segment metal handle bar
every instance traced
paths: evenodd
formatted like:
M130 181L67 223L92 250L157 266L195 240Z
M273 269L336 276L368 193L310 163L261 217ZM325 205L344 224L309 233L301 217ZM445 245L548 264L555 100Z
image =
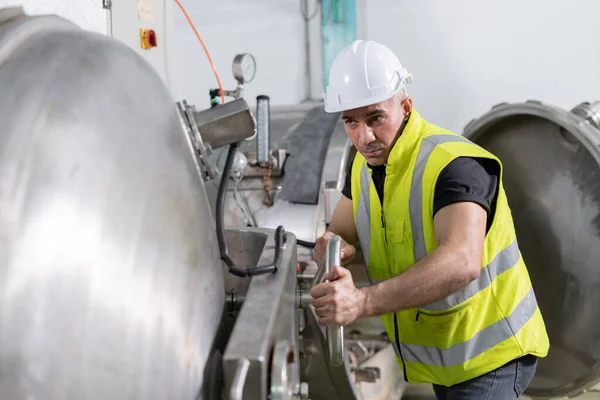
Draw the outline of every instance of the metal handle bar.
M321 262L319 267L311 283L311 288L318 284L323 282L325 276L331 269L333 265L341 265L340 254L342 242L341 238L334 234L327 242L325 257ZM343 334L343 326L331 325L325 328L326 341L328 345L329 363L334 366L339 366L343 364L345 357ZM301 308L307 308L312 302L312 298L308 291L299 291L298 298L298 306Z
M340 265L341 237L334 235L328 240L327 244L325 256L314 277L311 284L311 288L323 281L324 277L331 269L333 265ZM326 341L328 345L329 363L334 366L339 366L343 364L344 360L343 326L331 325L325 328ZM303 308L309 305L313 301L308 292L300 292L299 305Z
M344 359L344 347L343 326L335 325L330 325L326 327L326 338L328 346L330 364L337 366L343 365ZM328 240L326 250L324 267L324 272L319 279L322 280L325 274L329 273L333 265L340 265L340 254L342 241L340 237L336 235L334 235Z

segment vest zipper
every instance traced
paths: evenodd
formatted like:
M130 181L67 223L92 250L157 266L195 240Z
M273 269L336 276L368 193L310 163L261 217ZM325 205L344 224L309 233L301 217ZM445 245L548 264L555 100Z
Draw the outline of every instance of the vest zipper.
M382 227L384 231L384 237L386 245L388 244L387 237L387 233L386 228L384 214L383 209L383 205L382 203L381 218Z
M386 224L385 226L384 207L384 199L385 193L380 200L381 206L381 219L382 227L384 231L384 238L386 246L388 245L387 235ZM384 194L385 192L385 181L384 183Z
M399 353L402 363L403 367L404 379L407 383L409 383L407 375L407 368L403 357L399 339L399 332L397 320L397 315L398 314L394 313L394 321L395 339L396 345L398 349Z

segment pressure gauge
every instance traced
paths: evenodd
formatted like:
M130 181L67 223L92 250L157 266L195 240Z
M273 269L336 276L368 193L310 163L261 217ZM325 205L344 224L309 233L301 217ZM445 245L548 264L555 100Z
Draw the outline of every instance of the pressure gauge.
M254 58L251 54L247 53L239 54L234 58L233 65L233 77L237 80L239 84L243 84L248 83L252 81L255 75L256 71L256 63Z

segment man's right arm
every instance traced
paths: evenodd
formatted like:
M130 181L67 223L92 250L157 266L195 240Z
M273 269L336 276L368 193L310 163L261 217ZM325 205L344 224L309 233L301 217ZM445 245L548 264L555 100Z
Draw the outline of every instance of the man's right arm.
M340 257L343 265L347 264L354 256L356 251L354 247L358 241L357 233L354 219L353 204L347 193L351 193L349 179L347 179L343 193L335 209L327 231L324 235L317 239L314 251L314 258L318 263L323 257L328 239L334 234L340 236L346 243L343 244Z
M352 167L353 163L351 162L347 168L344 186L342 190L342 195L334 211L329 227L328 231L332 232L340 236L348 243L352 245L356 245L358 241L357 233L354 219L354 215L352 199Z
M342 195L335 209L329 226L328 231L340 236L348 243L352 245L356 245L358 241L357 233L354 218L353 205L351 200Z

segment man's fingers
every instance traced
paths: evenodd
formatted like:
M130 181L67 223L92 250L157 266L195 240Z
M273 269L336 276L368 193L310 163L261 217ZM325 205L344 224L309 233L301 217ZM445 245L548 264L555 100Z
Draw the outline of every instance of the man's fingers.
M333 268L324 276L324 280L331 282L336 280L340 277L337 270Z
M338 278L338 279L343 278L350 274L350 271L343 267L339 265L333 265L332 267L332 271L335 272Z
M328 317L322 317L318 316L318 321L319 325L323 326L327 326L331 324L331 319Z
M355 253L355 247L351 245L347 244L341 249L340 254L340 258L342 262L348 261L353 258Z
M324 279L331 282L337 280L341 279L347 276L347 275L351 273L346 269L338 265L333 265L330 271L325 275Z
M333 314L335 309L334 305L330 304L326 304L324 305L319 307L315 307L315 313L319 316L327 316Z
M334 234L330 232L326 232L325 234L318 238L317 238L315 246L313 253L313 259L318 262L323 258L325 252L326 246L328 239Z
M332 296L330 295L327 295L312 299L312 304L315 309L327 306L329 304L331 304L332 300Z
M316 285L310 289L310 294L313 299L316 299L327 295L331 293L333 293L332 283L328 283L324 282Z

